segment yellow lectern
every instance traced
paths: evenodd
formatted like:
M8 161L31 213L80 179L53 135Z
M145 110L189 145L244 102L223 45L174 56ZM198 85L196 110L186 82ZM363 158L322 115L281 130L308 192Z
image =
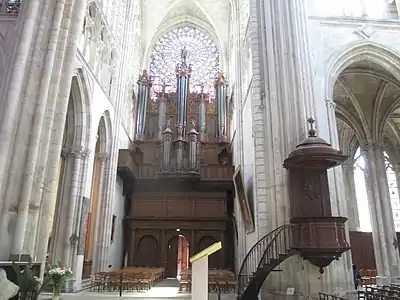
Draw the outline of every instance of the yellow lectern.
M192 265L192 278L191 285L192 283L191 294L191 300L208 300L208 257L222 248L222 242L217 242L193 256L190 258L190 262Z

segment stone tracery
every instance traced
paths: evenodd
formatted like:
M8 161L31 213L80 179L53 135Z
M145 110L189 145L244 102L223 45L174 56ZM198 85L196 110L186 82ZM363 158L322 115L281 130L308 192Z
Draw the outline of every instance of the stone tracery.
M202 84L207 89L203 92L214 91L213 83L220 70L219 51L217 46L208 33L206 33L190 25L184 25L169 31L165 34L157 41L151 54L150 71L150 75L154 81L154 87L157 91L161 91L161 85L166 84L166 91L175 91L176 87L176 78L175 69L176 65L181 59L181 51L184 47L187 52L187 63L191 65L194 71L191 77L190 84L190 90L200 92Z

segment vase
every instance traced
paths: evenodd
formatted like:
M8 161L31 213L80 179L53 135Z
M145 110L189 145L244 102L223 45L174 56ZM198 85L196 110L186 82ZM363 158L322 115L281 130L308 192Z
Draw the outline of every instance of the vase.
M53 288L52 300L59 300L60 298L61 285L59 284L55 284L54 283Z

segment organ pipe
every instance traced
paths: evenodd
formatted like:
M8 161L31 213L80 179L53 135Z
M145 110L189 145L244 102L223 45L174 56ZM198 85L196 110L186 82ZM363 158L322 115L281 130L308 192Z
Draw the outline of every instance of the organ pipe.
M138 85L138 105L137 114L136 139L138 140L142 140L144 136L146 120L146 116L148 100L149 91L151 87L151 83L148 75L147 70L143 70L143 74L139 76L139 79L137 83Z
M221 73L216 81L215 85L217 101L218 121L218 141L221 142L228 142L227 129L227 88L228 84L223 74Z
M181 63L178 63L176 67L177 85L177 119L178 139L184 140L186 130L187 114L187 108L189 89L189 81L192 69L191 64L187 65L187 51L184 47L181 51Z

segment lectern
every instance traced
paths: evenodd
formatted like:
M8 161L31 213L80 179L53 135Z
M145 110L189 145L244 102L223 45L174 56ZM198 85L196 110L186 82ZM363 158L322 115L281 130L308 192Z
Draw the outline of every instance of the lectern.
M190 262L192 265L192 277L191 300L208 300L208 257L222 248L222 242L217 242L193 256L190 258Z

